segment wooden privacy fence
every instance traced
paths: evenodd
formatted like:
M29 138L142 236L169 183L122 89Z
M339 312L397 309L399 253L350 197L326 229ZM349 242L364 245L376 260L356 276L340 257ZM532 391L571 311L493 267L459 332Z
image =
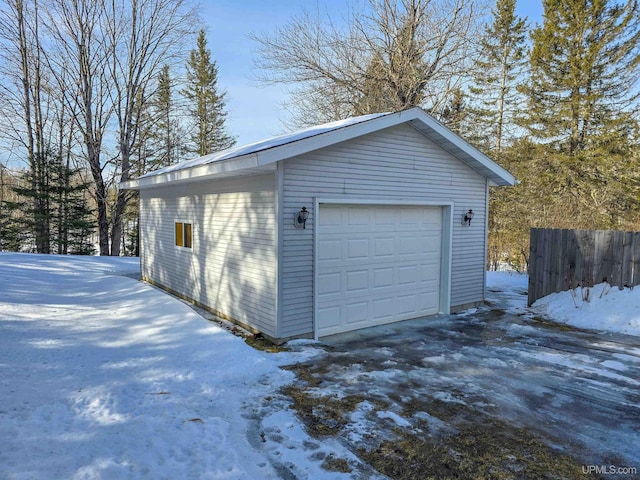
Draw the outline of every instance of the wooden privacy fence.
M552 293L570 290L578 286L591 287L595 284L605 282L620 288L640 285L640 232L630 232L606 230L576 230L531 228L530 239L528 302L530 306L538 299Z

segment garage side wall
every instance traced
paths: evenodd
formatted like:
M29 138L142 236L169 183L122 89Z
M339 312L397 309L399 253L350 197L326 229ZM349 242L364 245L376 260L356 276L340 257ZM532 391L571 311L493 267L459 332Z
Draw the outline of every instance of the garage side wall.
M407 125L400 125L301 156L283 161L283 215L281 311L281 338L308 334L313 331L313 273L314 198L344 199L346 204L351 199L362 199L453 203L452 261L451 270L451 309L484 300L485 250L485 230L487 183L485 178ZM311 211L306 230L293 227L293 216L304 205ZM470 208L476 213L470 226L462 226L462 217Z
M140 195L141 219L141 267L143 276L151 281L203 304L225 315L274 337L276 336L276 222L275 175L269 174L179 185L157 189L141 190ZM175 222L191 223L193 227L193 249L175 247Z

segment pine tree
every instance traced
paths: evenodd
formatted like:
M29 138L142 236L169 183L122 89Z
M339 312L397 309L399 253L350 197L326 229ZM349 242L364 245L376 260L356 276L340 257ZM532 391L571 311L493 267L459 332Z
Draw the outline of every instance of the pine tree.
M88 182L82 181L78 169L73 169L49 154L45 163L49 166L46 177L46 182L34 181L34 173L29 169L17 174L17 180L11 188L14 195L12 200L3 202L2 208L7 219L1 226L1 234L4 248L10 250L28 251L41 253L42 247L37 244L40 225L45 222L50 226L46 242L46 250L51 253L68 254L91 254L96 253L90 239L95 229L94 213L89 206ZM46 210L33 208L35 204L46 205Z
M638 157L632 153L637 146L637 101L639 93L637 84L640 62L640 11L636 0L620 4L605 0L544 0L544 23L533 31L531 59L531 77L525 88L529 101L525 126L542 145L539 156L529 167L527 176L540 180L531 182L529 195L534 206L541 190L552 191L545 209L555 214L546 226L570 228L620 228L636 218L640 205L635 191L640 183Z
M154 102L154 108L156 116L156 136L159 141L159 149L157 157L157 164L162 167L167 166L175 162L173 151L173 138L171 112L172 110L172 89L169 66L165 65L160 72L158 76L158 84Z
M440 120L448 126L451 130L459 135L464 136L466 132L467 118L468 114L465 96L460 88L455 88L452 93L451 98L449 99L440 115Z
M153 142L153 153L149 169L162 168L178 162L184 148L180 133L180 128L175 117L177 107L174 97L174 83L170 71L169 65L164 65L157 78L157 87L150 110L150 132Z
M623 141L629 127L630 113L638 96L637 82L640 57L640 13L637 0L628 0L624 5L605 0L544 0L544 21L532 32L531 76L525 90L529 98L526 126L534 137L552 144L561 151L572 154L598 144Z
M91 236L96 231L94 219L95 212L89 206L88 190L91 183L81 180L80 170L72 168L67 164L56 162L55 167L52 171L50 193L52 200L52 216L51 221L53 229L56 233L52 235L51 242L59 254L94 255L95 250L91 242Z
M473 83L470 89L471 96L475 99L474 104L470 111L476 131L472 139L485 149L500 154L505 140L509 134L509 128L513 123L514 115L522 105L522 99L516 90L516 85L520 78L527 60L525 44L527 29L526 20L515 14L516 0L498 0L492 10L493 22L485 27L484 33L480 40L480 55L475 65Z
M27 251L35 253L51 253L51 232L52 200L50 176L50 164L48 155L37 155L37 160L33 162L30 168L18 174L18 180L12 189L17 198L13 201L5 203L10 216L14 217L14 224L12 228L19 233L14 237ZM39 168L32 168L36 164Z
M225 110L226 104L225 100L226 92L218 90L218 68L216 62L211 60L211 53L207 46L205 32L201 29L197 41L197 48L191 51L189 60L187 64L187 85L183 92L192 105L190 112L193 120L195 133L193 137L194 151L200 156L231 147L235 144L235 139L226 132L225 121L227 114Z
M21 251L24 243L23 231L20 227L19 222L20 218L24 216L24 212L15 206L18 200L14 188L20 179L14 175L4 166L0 163L0 251Z

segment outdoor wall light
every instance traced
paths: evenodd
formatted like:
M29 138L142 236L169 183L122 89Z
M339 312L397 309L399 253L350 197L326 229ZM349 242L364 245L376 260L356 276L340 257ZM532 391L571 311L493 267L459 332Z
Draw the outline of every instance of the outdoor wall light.
M307 222L309 212L307 210L305 206L303 206L301 210L298 212L294 214L294 226L297 228L301 228L305 229L306 227L306 220Z
M463 224L465 225L469 225L469 227L474 216L474 213L472 209L469 209L468 212L465 213L463 219Z

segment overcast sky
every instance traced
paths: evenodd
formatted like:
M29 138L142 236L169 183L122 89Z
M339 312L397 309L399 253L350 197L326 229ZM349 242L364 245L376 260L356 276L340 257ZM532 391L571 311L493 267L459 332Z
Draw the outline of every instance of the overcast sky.
M271 32L277 27L286 23L292 15L300 13L303 8L315 8L316 2L306 0L204 0L200 14L208 27L207 34L209 47L219 67L219 85L228 92L227 103L229 132L236 136L240 145L267 138L287 131L281 122L289 117L282 104L286 97L283 87L261 87L252 79L253 61L257 45L247 37L250 33ZM541 15L541 0L519 0L518 14L528 17L531 23L539 22ZM338 17L348 3L344 0L318 0L319 8L326 8L331 12L338 12Z

